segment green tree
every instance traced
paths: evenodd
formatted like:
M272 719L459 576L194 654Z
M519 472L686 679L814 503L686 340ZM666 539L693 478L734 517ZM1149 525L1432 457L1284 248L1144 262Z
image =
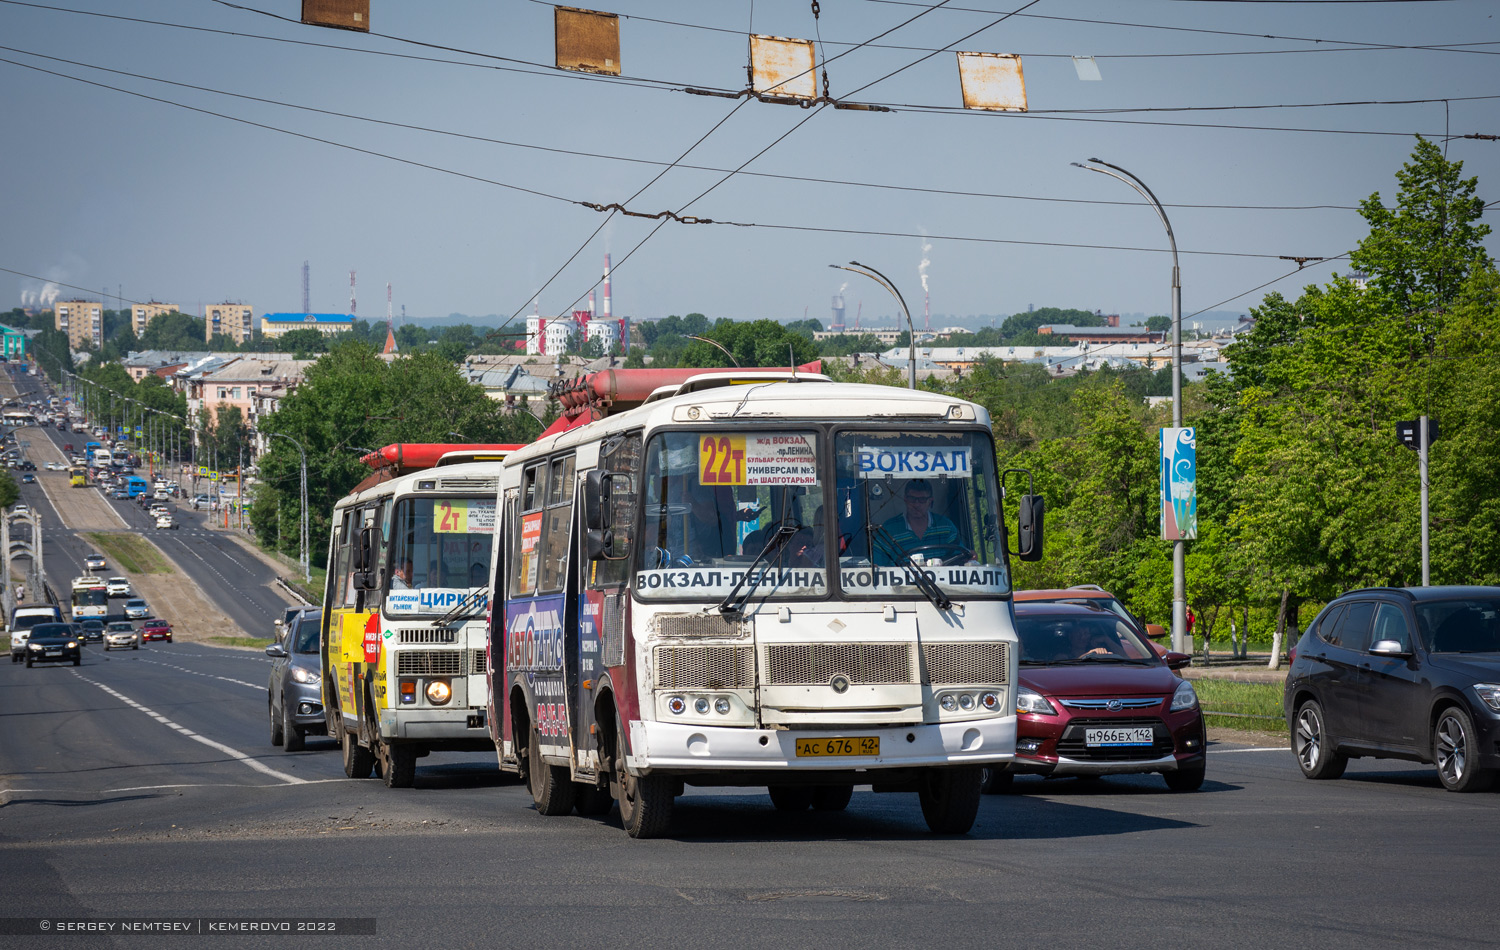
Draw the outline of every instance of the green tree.
M1159 315L1147 318L1145 325L1148 330L1159 332L1170 331L1172 324L1171 317Z
M717 347L699 340L688 341L678 362L680 366L727 367L737 364L742 367L784 367L808 362L817 358L817 345L807 336L791 331L784 325L768 319L749 322L722 321L704 334L704 338L713 340L733 354L733 360Z
M20 492L19 487L10 471L5 469L0 469L0 509L8 510L20 500Z
M504 406L464 379L454 364L435 351L385 361L371 344L350 341L337 344L307 370L303 384L282 400L277 412L261 421L261 430L269 435L284 434L300 442L307 451L313 559L321 563L326 550L329 518L334 503L369 473L356 450L400 442L453 442L452 431L478 443L528 442L535 437L535 424L506 413ZM259 460L262 481L250 516L260 543L274 547L279 536L284 551L294 554L298 542L300 455L287 440L271 437L269 450Z
M329 352L329 337L314 328L301 328L283 333L276 341L279 349L284 352L290 352L300 359L304 359L314 354Z
M145 349L188 351L204 349L205 333L204 320L174 311L156 316L149 321L140 337L140 346Z
M1360 211L1371 230L1349 257L1352 264L1369 275L1371 285L1388 300L1396 311L1405 313L1441 308L1455 297L1472 271L1490 261L1481 243L1491 229L1480 222L1485 202L1476 195L1477 177L1461 178L1462 162L1446 160L1438 146L1420 137L1409 162L1395 175L1400 185L1395 209L1384 206L1378 191L1362 201Z

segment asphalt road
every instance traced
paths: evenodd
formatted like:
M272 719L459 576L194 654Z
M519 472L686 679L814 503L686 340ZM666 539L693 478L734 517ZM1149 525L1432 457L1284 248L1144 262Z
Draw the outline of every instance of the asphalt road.
M1154 775L1097 781L1017 779L1018 794L986 798L971 835L941 838L927 833L914 795L857 792L847 813L778 814L762 790L687 790L669 838L629 840L617 818L542 817L523 788L500 776L489 754L443 754L420 760L413 790L344 779L333 743L315 738L305 752L287 753L269 746L264 682L270 666L262 654L182 643L104 654L92 646L78 669L0 664L0 844L7 917L374 917L379 947L553 947L586 945L743 947L1000 946L1097 947L1382 947L1494 945L1500 917L1494 902L1500 795L1445 793L1429 768L1358 760L1339 782L1303 780L1288 751L1215 743L1203 791L1174 795ZM160 937L5 937L6 946L155 946ZM216 946L303 946L305 938L217 936Z
M271 586L277 573L220 532L206 527L207 513L193 512L183 498L168 502L181 528L159 531L138 503L113 500L109 502L125 521L121 527L150 537L248 636L273 636L273 626L289 599ZM39 485L22 485L22 499L43 515L46 548L44 555L49 582L60 597L66 597L72 578L84 573L82 558L96 548L76 533L63 528L54 508ZM91 437L77 433L62 433L51 427L29 427L18 431L18 439L48 439L59 448L69 443L79 446ZM31 377L11 377L22 400L34 398L39 384ZM58 504L66 504L66 498L58 498Z

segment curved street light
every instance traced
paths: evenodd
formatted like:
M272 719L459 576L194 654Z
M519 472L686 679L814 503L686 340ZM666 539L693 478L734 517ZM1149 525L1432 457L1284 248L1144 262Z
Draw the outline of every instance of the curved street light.
M848 266L833 264L827 266L863 275L876 281L895 297L902 310L909 328L909 389L916 389L915 331L911 315L900 292L889 279L874 268L856 261L851 261Z
M718 349L725 354L736 368L740 368L740 365L729 350L717 341L704 337L692 335L687 335L686 338L705 343L710 345Z
M1088 164L1073 162L1073 166L1109 176L1125 183L1147 199L1158 215L1166 231L1172 255L1172 341L1171 348L1172 370L1172 416L1174 429L1182 426L1181 282L1177 247L1171 225L1162 205L1148 187L1134 175L1121 167L1095 158L1089 158ZM1192 652L1187 640L1185 589L1185 541L1179 538L1173 541L1173 583L1172 638L1173 650L1180 652Z

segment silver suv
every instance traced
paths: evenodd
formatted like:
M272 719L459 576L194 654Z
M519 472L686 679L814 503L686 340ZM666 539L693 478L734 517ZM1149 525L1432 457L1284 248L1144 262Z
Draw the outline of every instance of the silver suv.
M268 686L268 708L271 744L283 746L286 751L299 751L305 747L305 735L327 733L321 694L321 662L320 651L321 609L304 607L279 628L277 639L264 652L273 659Z

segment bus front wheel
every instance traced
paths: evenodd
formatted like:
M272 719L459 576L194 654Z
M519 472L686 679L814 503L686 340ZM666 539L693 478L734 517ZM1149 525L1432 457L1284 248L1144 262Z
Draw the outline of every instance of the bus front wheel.
M622 725L618 730L614 759L619 791L618 803L622 825L632 838L654 838L665 834L670 824L675 798L676 784L671 777L656 773L639 776L631 775L625 764L626 739Z
M980 803L983 782L982 769L974 767L930 769L922 779L919 794L921 809L930 830L938 834L966 834L976 819Z

